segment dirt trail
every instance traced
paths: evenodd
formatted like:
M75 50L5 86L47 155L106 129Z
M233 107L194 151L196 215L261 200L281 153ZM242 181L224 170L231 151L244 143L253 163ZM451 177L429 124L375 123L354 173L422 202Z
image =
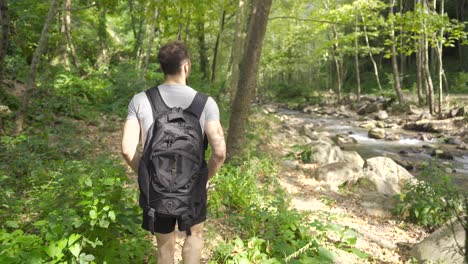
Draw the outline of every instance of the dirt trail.
M311 219L319 218L320 212L327 212L337 217L335 222L341 225L349 227L357 231L362 235L357 240L356 247L374 257L369 260L361 260L355 255L344 251L339 253L337 263L405 263L408 259L407 255L411 245L420 241L427 235L422 228L402 223L390 216L378 217L368 215L360 203L363 199L357 194L349 193L338 193L323 189L318 181L313 178L314 170L319 166L312 164L297 164L285 162L282 166L282 170L279 174L280 183L290 195L292 206L298 210L311 212ZM269 147L284 155L292 151L292 146L305 144L305 140L286 118L281 125L274 122L270 123L272 130L272 139Z

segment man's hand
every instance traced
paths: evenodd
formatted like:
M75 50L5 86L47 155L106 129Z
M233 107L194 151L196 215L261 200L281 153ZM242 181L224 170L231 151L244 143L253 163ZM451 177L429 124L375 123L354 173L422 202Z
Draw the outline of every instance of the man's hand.
M212 150L211 156L208 162L208 179L211 179L217 172L220 168L224 162L226 155L226 146L224 138L224 134L223 130L219 121L210 121L205 124L205 132Z
M122 154L125 159L135 172L138 173L138 169L140 158L140 156L137 150L138 145L140 136L140 125L138 120L127 120L124 125L123 131L122 144Z

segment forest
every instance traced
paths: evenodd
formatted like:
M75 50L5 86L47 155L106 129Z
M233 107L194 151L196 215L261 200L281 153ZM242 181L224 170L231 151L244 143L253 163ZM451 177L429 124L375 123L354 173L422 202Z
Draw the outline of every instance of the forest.
M189 86L214 98L219 107L227 145L227 161L210 183L208 194L208 216L204 228L203 263L468 263L468 57L468 0L53 0L0 0L0 242L0 263L157 263L156 238L141 228L141 209L138 205L138 178L121 156L122 128L132 96L164 82L164 76L156 56L160 46L176 39L189 48L191 63ZM175 263L182 262L179 246ZM182 243L185 233L177 236L178 245Z

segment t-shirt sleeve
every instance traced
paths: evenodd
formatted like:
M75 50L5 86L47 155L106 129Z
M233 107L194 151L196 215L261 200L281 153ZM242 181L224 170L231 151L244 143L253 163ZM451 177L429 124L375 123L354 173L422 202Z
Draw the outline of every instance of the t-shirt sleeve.
M210 121L219 121L220 119L220 112L217 104L212 97L209 97L205 106L206 115L205 118L205 123L209 122Z
M135 97L135 95L130 102L128 106L128 109L127 120L138 120L137 111L137 107Z

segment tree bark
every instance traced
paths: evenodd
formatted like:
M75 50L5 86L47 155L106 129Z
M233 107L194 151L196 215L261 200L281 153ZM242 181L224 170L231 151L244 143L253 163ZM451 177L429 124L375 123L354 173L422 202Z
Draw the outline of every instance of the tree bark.
M220 30L219 30L217 35L215 44L214 48L212 65L211 70L211 83L213 83L215 82L216 74L216 67L218 54L218 50L220 42L220 38L222 33L224 29L226 13L226 11L223 7L223 10L220 22Z
M361 91L360 71L359 68L359 49L358 38L359 34L358 25L358 16L356 13L355 24L355 61L356 71L357 91L357 101L360 101Z
M22 102L20 108L16 117L15 124L16 125L14 133L18 134L22 132L24 127L24 122L30 99L30 95L35 86L36 76L37 71L39 64L41 56L46 45L48 34L49 29L52 22L54 18L57 0L51 0L51 4L49 10L48 15L44 24L38 44L33 56L31 63L27 81L26 88L23 95Z
M392 65L394 84L394 88L399 100L400 104L402 104L405 102L403 94L401 89L401 85L399 75L397 57L395 43L395 35L393 18L392 17L390 34L391 40L391 45L392 61ZM394 6L395 0L390 0L390 13L389 15L393 17L394 13Z
M380 92L382 89L382 88L379 76L379 72L378 67L373 55L369 40L367 32L367 27L365 24L365 19L363 15L362 20L364 24L363 28L364 32L365 42L366 40L366 45L369 51L369 56L373 65L374 70L374 74L376 78L377 84Z
M6 0L0 0L0 17L1 25L0 23L1 28L0 39L0 84L3 80L4 64L4 60L7 53L8 46L9 40L9 22L8 5L8 1Z
M148 45L144 63L142 75L143 79L145 78L149 63L153 46L155 36L157 29L157 22L159 14L158 9L158 8L156 5L154 12L151 28L151 31Z
M99 41L100 49L100 54L98 55L97 66L100 66L107 65L109 61L108 49L107 40L107 22L106 11L105 7L103 7L98 5L98 11L99 13L97 29Z
M73 66L78 69L79 67L76 51L75 47L72 40L71 31L71 12L72 4L71 0L65 0L64 4L65 10L64 9L63 23L65 32L65 35L67 42L68 49L70 53L72 61Z
M416 54L416 61L417 81L417 89L418 101L418 105L421 106L423 105L423 85L424 81L423 60L423 47L424 43L421 34L419 34L418 39L418 50ZM416 9L421 7L417 6L421 4L421 0L416 0L415 7L415 12L417 11Z
M443 89L443 77L444 73L443 64L443 55L444 35L444 27L442 27L440 31L440 38L437 42L438 46L438 76L439 86L438 93L438 113L442 115ZM444 14L444 8L445 0L441 0L440 9L440 15L443 16Z
M202 76L203 80L207 80L208 76L208 60L206 50L205 34L204 25L204 21L203 16L200 21L197 22L197 31L199 47L199 58L200 56L199 63L200 71L202 72Z
M236 95L237 89L237 85L239 78L239 67L240 59L243 54L242 54L245 37L245 30L246 18L245 20L246 14L246 7L247 3L243 0L239 0L239 4L236 17L235 36L234 34L233 46L231 52L231 60L232 68L230 80L230 89L229 87L230 95L230 104L232 105Z
M182 38L182 31L183 25L182 20L183 10L181 6L179 9L179 19L178 28L177 39L179 42Z
M237 90L238 90L234 101L232 113L230 121L227 145L228 153L228 159L233 159L231 157L242 156L245 138L245 128L248 118L251 101L253 98L256 86L256 81L265 33L267 26L268 18L272 3L272 0L254 0L253 5L252 14L250 18L246 49L240 69L240 77Z
M139 19L137 19L135 15L135 11L134 0L128 0L129 12L130 10L130 15L132 30L134 37L135 40L133 45L133 49L132 53L134 58L137 59L140 57L142 44L142 34L143 30L144 16Z
M434 89L431 74L429 63L429 44L427 38L428 38L427 33L426 20L424 17L422 25L423 28L422 33L423 31L424 46L423 54L424 72L424 78L426 85L426 100L429 110L431 114L434 114ZM422 5L423 11L427 10L427 5L426 1L422 0Z
M338 100L341 100L342 92L342 81L344 76L343 75L343 66L342 59L338 59L338 54L339 46L336 42L331 49L335 64L336 70L337 84ZM335 25L332 25L333 34L333 38L337 43L338 39L338 34Z

